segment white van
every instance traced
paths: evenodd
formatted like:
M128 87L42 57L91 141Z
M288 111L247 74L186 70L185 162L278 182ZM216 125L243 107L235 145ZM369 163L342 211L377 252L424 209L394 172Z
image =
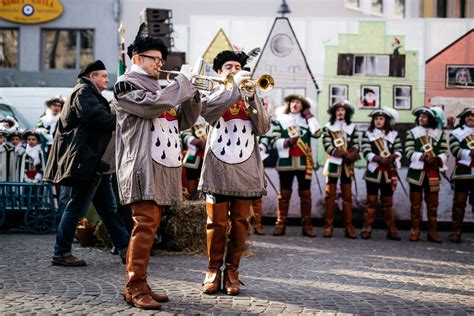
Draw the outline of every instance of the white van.
M57 95L61 95L67 98L71 93L73 88L57 87L7 87L9 88L0 87L0 104L8 105L13 108L15 112L19 113L25 119L27 126L19 126L22 128L29 128L36 127L38 121L40 117L44 112L46 108L45 101ZM106 90L102 93L107 100L113 99L113 92Z

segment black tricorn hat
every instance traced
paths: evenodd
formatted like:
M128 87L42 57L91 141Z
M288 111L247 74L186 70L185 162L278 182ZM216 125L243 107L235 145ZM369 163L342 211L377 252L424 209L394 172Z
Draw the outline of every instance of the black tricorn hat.
M63 106L65 101L65 99L64 97L60 95L57 95L45 101L46 106L48 107L54 103L58 102L59 103Z
M87 65L86 67L82 69L78 75L78 78L80 78L84 76L86 76L90 73L94 71L106 70L106 68L104 64L101 60L97 60Z
M133 55L139 54L145 52L149 50L156 50L160 51L164 60L166 60L168 55L168 50L162 40L156 37L150 36L147 28L146 23L142 23L137 34L133 43L127 47L127 54L131 59Z
M237 52L238 51L227 50L223 51L222 51L214 58L213 63L213 67L214 71L218 72L218 71L226 62L231 61L235 61L240 63L241 67L244 67L249 57L245 52L241 51Z
M469 114L474 114L474 106L470 106L468 107L463 109L463 110L459 115L458 113L457 118L461 118Z
M8 135L8 139L11 140L12 137L17 136L21 138L22 138L23 131L18 129L17 129L10 131L10 134Z

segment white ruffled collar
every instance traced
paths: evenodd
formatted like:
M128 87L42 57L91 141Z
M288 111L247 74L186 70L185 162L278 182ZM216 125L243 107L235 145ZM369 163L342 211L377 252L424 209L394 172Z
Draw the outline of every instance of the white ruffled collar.
M439 141L440 138L442 134L442 130L440 129L425 128L421 126L417 126L411 130L413 134L415 139L417 139L421 137L422 136L428 136L437 141Z
M467 136L472 135L474 134L474 128L469 127L465 125L461 126L463 127L458 127L458 128L452 131L452 133L460 142L466 138Z
M354 132L355 125L351 123L348 126L344 120L337 120L333 123L335 124L330 124L330 122L327 123L326 126L330 131L335 132L339 132L342 130L347 134L352 134L353 130Z
M369 141L374 141L380 138L382 138L385 140L386 140L391 143L394 143L396 138L398 134L396 131L390 131L387 135L383 130L376 128L372 131L373 132L367 131L367 134Z

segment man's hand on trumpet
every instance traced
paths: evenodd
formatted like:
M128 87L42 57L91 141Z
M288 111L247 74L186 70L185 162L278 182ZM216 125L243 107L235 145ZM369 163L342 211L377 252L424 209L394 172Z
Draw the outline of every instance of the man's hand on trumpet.
M192 66L187 64L184 64L181 66L180 73L183 74L190 82L192 78L197 75L193 70Z
M253 90L251 92L250 89L242 89L242 84L245 84L245 82L250 82L251 78L251 73L247 71L243 70L239 71L234 77L234 81L237 87L242 91L244 95L250 99L254 99L253 98L255 94L255 89L251 89Z

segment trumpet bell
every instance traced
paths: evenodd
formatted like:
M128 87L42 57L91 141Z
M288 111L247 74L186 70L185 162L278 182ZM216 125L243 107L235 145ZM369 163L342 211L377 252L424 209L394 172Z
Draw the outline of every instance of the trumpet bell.
M258 89L262 92L268 92L272 90L275 84L273 77L267 74L263 74L257 81L257 85Z
M265 74L256 80L254 79L247 80L243 82L242 82L239 88L242 90L253 92L257 89L262 92L268 92L272 90L274 86L274 81L273 77L267 74Z

